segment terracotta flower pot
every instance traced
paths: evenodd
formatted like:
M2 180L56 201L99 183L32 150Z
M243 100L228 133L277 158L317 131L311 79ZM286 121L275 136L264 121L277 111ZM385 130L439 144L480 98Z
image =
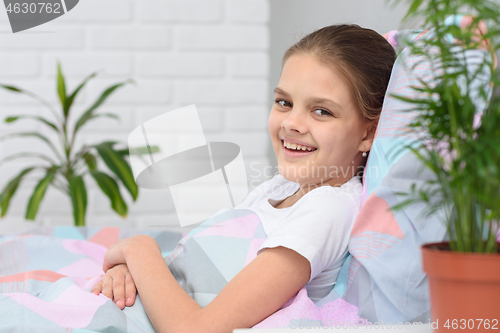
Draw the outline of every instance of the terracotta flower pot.
M442 249L448 248L447 243L435 243L422 246L423 262L423 268L429 279L432 321L435 332L471 331L476 332L500 332L500 253L492 254L469 253L455 252Z

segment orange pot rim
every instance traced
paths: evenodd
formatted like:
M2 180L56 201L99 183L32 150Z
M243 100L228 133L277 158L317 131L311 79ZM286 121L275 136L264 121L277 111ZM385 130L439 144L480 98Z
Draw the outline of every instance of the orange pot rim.
M449 242L439 242L435 243L427 243L421 246L422 251L427 251L435 253L440 256L461 256L468 255L466 256L487 257L496 257L500 256L500 253L488 253L468 252L464 252L447 250L433 249L430 247L449 244ZM500 247L500 243L497 242L497 246Z
M435 243L425 244L421 246L423 262L423 268L429 277L448 279L452 280L493 282L500 283L500 253L478 253L462 252L434 249L429 248L433 246L445 245L448 242Z

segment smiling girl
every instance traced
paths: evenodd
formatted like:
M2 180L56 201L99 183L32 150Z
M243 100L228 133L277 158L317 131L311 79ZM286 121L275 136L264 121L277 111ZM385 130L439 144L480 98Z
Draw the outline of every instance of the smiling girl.
M280 80L274 92L275 101L268 122L270 136L278 162L279 174L257 187L234 209L249 209L257 213L267 238L256 251L256 257L228 282L219 294L208 304L203 306L190 297L173 275L153 238L142 235L122 240L111 247L105 255L103 267L106 273L92 291L96 294L102 293L112 299L122 309L133 304L138 291L147 314L157 332L230 332L235 328L252 327L279 309L304 286L313 302L322 298L332 290L340 269L346 257L349 234L361 204L361 174L375 135L377 124L395 56L392 46L377 32L354 25L338 25L323 28L305 37L287 51L284 56Z

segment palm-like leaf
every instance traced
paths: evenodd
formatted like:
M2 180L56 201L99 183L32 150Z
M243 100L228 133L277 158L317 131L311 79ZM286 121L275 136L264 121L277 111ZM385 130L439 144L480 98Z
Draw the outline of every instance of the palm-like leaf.
M67 118L68 116L69 108L67 108L66 103L67 105L66 98L66 86L64 77L62 73L60 63L58 63L57 66L57 88L58 94L61 104L63 108L64 117Z
M55 177L57 172L57 168L52 168L47 170L45 177L40 180L35 189L29 201L27 209L25 218L28 220L34 220L36 217L41 201L42 201L48 187Z
M35 167L30 167L23 170L14 178L7 184L0 195L0 203L1 213L0 217L4 217L7 212L9 205L11 199L17 190L18 186L26 175L35 169Z
M119 88L132 81L130 80L113 85L104 90L96 100L77 120L71 137L68 136L68 120L74 101L87 82L96 76L96 72L87 76L71 94L67 93L66 81L60 63L57 63L57 92L62 112L62 118L50 103L32 92L10 85L0 84L0 88L13 92L27 95L48 107L53 114L57 123L43 117L28 115L19 115L7 117L4 122L11 123L24 118L30 118L40 122L54 130L58 134L65 156L61 155L59 151L49 138L39 133L33 132L12 133L0 137L0 141L16 137L31 137L44 141L58 158L57 162L41 153L23 152L6 157L0 160L0 164L23 157L36 157L48 162L50 166L35 166L24 169L6 185L0 194L0 207L1 217L5 216L11 200L23 178L34 169L41 168L46 170L45 176L39 180L30 198L26 213L26 219L35 219L44 196L49 185L60 190L71 198L75 225L85 225L85 221L87 202L87 195L83 175L89 172L99 187L110 200L112 209L122 217L126 217L128 208L120 193L118 182L115 178L98 170L98 157L102 158L109 168L125 186L135 201L138 195L138 188L134 180L131 168L124 159L122 150L116 151L113 146L117 142L105 142L91 146L86 145L78 152L72 155L73 144L78 130L90 120L105 117L119 119L118 115L107 113L97 113L97 109Z
M63 162L64 160L57 149L51 141L45 136L41 134L34 132L24 132L22 133L13 133L5 135L1 137L0 136L0 141L3 141L9 138L16 137L35 137L40 139L46 143L51 149L58 158Z
M117 212L120 216L125 217L127 216L127 206L123 199L119 190L118 184L113 178L106 174L102 172L96 171L91 171L90 173L97 183L98 185L110 200L112 209Z
M109 169L115 173L125 186L135 201L137 198L138 192L138 188L135 182L132 171L129 165L121 155L116 152L113 148L114 142L105 142L94 146L97 150L101 158L105 162Z
M82 176L72 176L69 181L70 194L72 203L74 220L76 226L81 226L85 225L85 219L87 203L87 194L85 185Z
M7 117L5 120L6 123L10 123L18 120L19 119L27 118L29 119L33 119L37 120L41 122L58 132L58 129L56 125L48 120L44 118L39 116L27 115L21 115L23 116Z
M101 95L92 105L91 107L84 112L76 122L74 131L75 133L90 119L91 119L94 114L94 112L101 104L105 102L108 97L117 89L132 81L130 80L129 80L124 82L113 85L107 88Z

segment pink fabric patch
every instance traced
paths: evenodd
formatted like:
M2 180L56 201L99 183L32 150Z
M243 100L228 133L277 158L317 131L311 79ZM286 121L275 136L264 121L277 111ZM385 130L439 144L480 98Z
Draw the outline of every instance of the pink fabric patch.
M74 284L68 288L59 296L51 302L47 302L37 297L27 293L21 293L3 294L13 299L22 305L37 313L58 325L64 327L82 328L88 326L99 307L110 299L103 295L97 296L84 290Z
M355 221L355 223L351 232L351 236L355 235L359 235L367 231L371 231L389 235L402 239L405 237L398 224L387 202L381 198L377 197L373 192L363 204L359 213Z
M92 242L105 246L104 247L108 248L119 241L119 228L115 227L104 227L88 240Z
M263 243L266 239L252 239L250 242L249 249L247 255L246 261L245 262L245 266L249 263L254 259L256 258L258 249Z
M342 325L364 325L367 321L359 316L357 307L340 298L334 301L326 303L322 307L318 308L311 299L307 296L307 291L304 286L300 291L279 310L252 328L271 328L290 327L290 325L294 325L299 328L299 320L316 320L321 321L322 328L337 327L342 327Z
M300 319L321 320L321 313L319 309L307 295L307 291L304 286L291 300L284 305L284 307L253 327L254 328L270 328L289 327L292 321L296 321Z
M64 278L65 276L54 272L49 270L32 270L34 271L29 271L21 273L4 276L0 277L0 283L17 282L26 281L32 279L39 281L43 281L54 282L61 278Z
M65 275L69 277L79 277L88 278L86 277L92 278L98 275L103 275L104 273L102 269L102 264L96 262L87 258L79 260L74 263L64 267L58 270L57 273Z
M243 217L235 218L223 221L193 236L193 237L210 236L220 236L235 237L251 239L255 233L255 231L260 222L259 218L254 214Z
M392 46L397 46L397 44L394 38L397 32L397 30L392 30L387 33L382 35Z
M91 258L99 263L103 263L104 256L108 249L102 245L87 241L82 240L64 239L61 244L70 252L85 255Z

